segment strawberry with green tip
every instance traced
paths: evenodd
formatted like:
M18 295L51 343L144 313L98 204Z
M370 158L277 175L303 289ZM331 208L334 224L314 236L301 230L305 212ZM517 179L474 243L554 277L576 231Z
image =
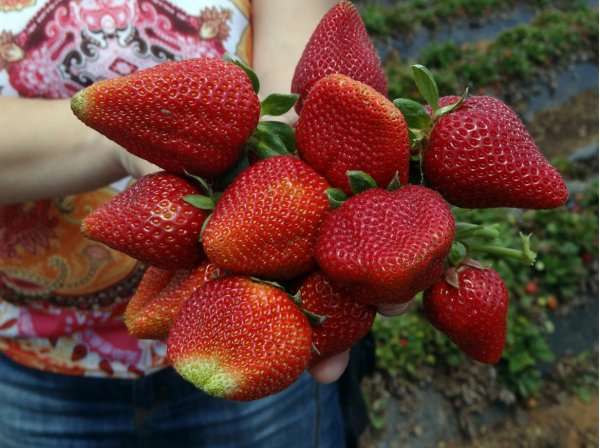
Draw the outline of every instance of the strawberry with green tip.
M325 76L334 73L343 74L371 86L382 95L387 96L387 79L379 57L368 34L359 12L349 0L341 0L324 15L313 32L296 66L292 81L291 91L300 95L295 107L298 114L302 110L305 99L313 84Z
M368 85L344 75L333 74L325 77L316 82L307 97L299 118L296 131L296 144L300 157L326 178L332 186L337 187L350 194L351 190L347 175L347 171L363 171L372 177L380 187L386 187L397 174L400 184L407 184L410 158L410 148L408 130L404 117L397 107L384 96Z
M301 310L283 290L269 284L255 281L247 277L230 276L209 281L186 301L174 323L167 341L169 360L177 372L185 379L211 396L240 401L256 400L284 390L295 382L307 367L312 353L311 328L307 318Z
M81 230L85 237L97 241L150 265L163 269L171 270L191 268L201 262L205 257L199 242L200 231L208 213L189 204L181 197L200 193L199 187L190 179L162 171L146 175L99 207L83 219Z
M319 266L327 275L356 300L369 304L402 303L410 301L416 293L425 289L435 282L443 271L445 260L452 246L455 227L455 222L448 205L436 191L421 186L409 185L393 191L373 188L351 197L327 216L321 227L316 250L316 258Z
M287 156L276 156L259 161L242 172L227 188L220 197L213 212L202 234L202 244L207 258L233 273L255 276L269 280L280 280L291 279L309 271L315 265L314 250L319 228L325 216L332 209L324 192L330 187L327 181L303 161Z
M168 171L180 174L187 172L210 178L223 173L233 166L240 155L243 147L257 127L261 106L251 80L242 68L231 62L216 58L202 57L187 60L168 62L125 76L99 81L77 93L71 100L71 106L75 115L86 124L122 146L128 151L159 166Z
M446 279L441 280L426 290L423 296L423 305L426 318L437 329L448 336L457 346L460 350L473 359L486 364L495 364L500 360L505 344L508 307L508 290L501 276L492 268L479 268L468 266L462 266L457 269L458 277L458 285L451 285Z
M123 318L129 333L133 337L139 339L147 339L166 340L172 324L181 307L194 291L198 289L206 282L226 274L216 265L206 260L196 268L177 270L166 270L150 266L146 271L135 293L128 302Z
M312 340L315 349L311 359L311 365L321 360L349 349L367 334L373 323L377 311L374 306L355 301L352 297L338 287L320 270L316 270L305 279L299 290L299 295L303 309L325 319L321 322L312 324L313 333Z

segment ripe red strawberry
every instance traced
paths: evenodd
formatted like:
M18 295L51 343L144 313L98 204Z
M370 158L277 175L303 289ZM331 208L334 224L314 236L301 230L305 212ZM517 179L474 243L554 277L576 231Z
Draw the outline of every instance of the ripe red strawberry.
M361 17L355 6L350 1L341 0L321 19L310 38L296 67L292 82L291 91L300 95L295 107L297 112L301 112L305 98L314 83L326 75L333 73L341 73L371 86L383 95L387 97L387 79L379 57L367 32Z
M203 232L202 241L205 253L211 261L234 273L251 275L266 279L290 279L308 271L314 266L314 249L320 224L331 207L324 191L330 187L325 180L303 161L287 156L281 156L261 160L243 171L223 193Z
M446 335L468 356L482 363L495 364L500 360L505 343L508 306L508 291L504 282L498 273L492 268L483 269L470 267L459 267L458 272L459 287L452 286L443 279L425 291L423 298L423 304L426 317L433 326Z
M72 98L71 105L76 116L85 123L119 144L130 152L151 162L170 172L182 174L186 171L209 178L221 174L231 167L239 157L243 146L255 130L259 120L260 103L249 78L240 67L222 59L204 57L165 63L126 76L99 81L79 92Z
M452 112L441 117L432 130L423 158L423 169L430 186L438 191L451 203L459 207L474 208L509 207L536 209L551 209L566 203L568 192L564 181L559 173L543 156L525 127L515 113L498 99L484 96L474 96L466 99L462 105ZM458 97L445 97L440 100L441 107L458 101Z
M447 204L437 192L421 186L409 185L396 190L370 189L350 198L327 216L323 223L317 244L316 255L319 266L328 276L358 301L373 304L408 302L418 292L425 289L438 279L443 270L444 261L451 248L455 226L454 219Z
M84 218L81 229L87 238L103 243L150 265L168 270L189 268L196 265L204 259L199 237L202 225L208 213L193 206L183 200L182 196L201 193L191 180L165 172L159 172L145 176L105 203Z
M305 310L326 318L322 323L316 323L312 325L312 342L317 351L313 351L313 355L311 359L311 364L349 349L367 334L373 323L377 309L373 306L358 302L330 281L322 271L318 270L310 274L302 284L299 290L302 306Z
M254 281L247 277L230 276L209 281L186 301L174 323L167 341L170 362L179 374L209 395L233 400L248 401L258 399L283 390L295 382L307 366L311 355L311 329L308 320L299 307L281 290L271 285Z
M196 268L176 270L165 270L153 267L148 267L135 293L128 302L123 318L129 333L133 337L139 339L153 339L162 340L167 338L172 324L183 304L195 290L199 289L204 283L214 278L224 275L224 271L215 264L205 260Z
M363 83L352 79L344 75L334 74L325 77L316 82L308 95L298 121L296 132L296 143L300 157L326 178L332 185L341 189L347 193L351 192L347 171L352 170L362 171L373 177L379 186L386 187L397 172L401 183L406 184L408 180L408 170L410 158L410 146L407 126L402 114L394 104L374 89Z

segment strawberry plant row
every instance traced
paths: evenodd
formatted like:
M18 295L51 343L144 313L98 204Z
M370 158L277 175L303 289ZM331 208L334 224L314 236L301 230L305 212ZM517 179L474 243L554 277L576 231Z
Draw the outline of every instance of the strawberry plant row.
M480 91L489 91L504 97L509 85L530 85L532 80L545 80L543 73L560 67L565 68L569 64L581 62L593 62L598 60L598 12L586 8L569 12L550 11L542 13L530 25L520 25L502 32L495 40L481 44L476 43L459 46L452 41L434 42L420 52L419 61L430 68L435 75L442 92L455 92L459 86L469 85ZM410 72L406 67L401 55L388 57L386 68L392 96L409 94L413 95L417 94Z
M424 27L432 35L442 27L451 24L455 26L461 22L471 23L476 22L481 23L495 20L499 14L510 12L518 8L540 8L564 10L575 8L585 8L587 4L593 2L568 2L548 0L505 1L497 0L437 0L433 1L413 0L401 2L387 2L367 0L362 0L357 3L369 34L375 38L382 37L387 38L400 35L410 38L411 34L420 27Z

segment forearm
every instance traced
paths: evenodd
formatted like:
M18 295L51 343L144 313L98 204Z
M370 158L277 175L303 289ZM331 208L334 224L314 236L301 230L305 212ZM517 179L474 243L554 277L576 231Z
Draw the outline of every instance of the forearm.
M57 196L85 191L103 186L126 175L121 163L118 145L81 123L71 112L68 100L49 100L0 97L0 136L0 203L11 203Z
M253 0L253 67L261 82L261 95L265 96L271 93L289 93L295 67L312 33L320 20L331 7L336 4L338 0Z

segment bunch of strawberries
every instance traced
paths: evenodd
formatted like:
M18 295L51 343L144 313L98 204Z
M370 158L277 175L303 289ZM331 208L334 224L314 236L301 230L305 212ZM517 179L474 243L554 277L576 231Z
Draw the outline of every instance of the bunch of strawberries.
M134 337L167 340L169 360L180 375L211 395L234 400L254 400L288 388L311 364L349 349L369 331L379 305L406 304L422 291L425 317L472 358L483 363L498 363L505 344L508 291L498 272L476 260L477 253L510 256L532 264L535 255L529 247L529 237L522 236L523 247L514 250L497 244L498 234L493 226L456 222L451 207L482 208L494 207L555 208L565 203L568 193L563 179L546 160L515 113L496 98L464 95L441 97L431 74L425 67L413 65L414 78L427 106L408 99L388 100L386 75L358 12L350 1L342 0L321 19L296 67L290 95L274 94L259 101L259 81L250 69L231 59L202 58L165 63L127 76L98 82L74 95L71 108L79 119L130 151L164 169L143 177L85 218L82 233L149 265L124 315L128 330ZM273 118L286 113L294 106L299 118L295 127Z

